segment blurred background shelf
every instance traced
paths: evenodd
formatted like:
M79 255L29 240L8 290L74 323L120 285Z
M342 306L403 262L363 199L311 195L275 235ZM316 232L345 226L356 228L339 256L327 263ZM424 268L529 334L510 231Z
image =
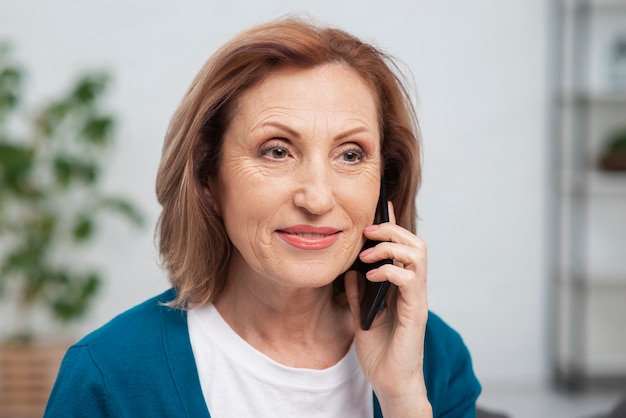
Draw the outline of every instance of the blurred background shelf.
M557 386L575 390L608 385L626 389L626 171L603 171L598 168L600 159L607 148L607 138L620 129L626 129L626 0L560 0L559 5L559 43L560 64L558 79L561 84L556 90L554 100L559 121L555 125L555 139L558 143L555 172L556 180L555 242L558 256L553 282L553 310L552 361L553 379Z
M561 94L560 100L563 105L571 105L575 103L591 105L594 104L600 105L604 104L609 105L619 105L626 106L626 87L624 91L606 90L599 91L579 90L563 91Z

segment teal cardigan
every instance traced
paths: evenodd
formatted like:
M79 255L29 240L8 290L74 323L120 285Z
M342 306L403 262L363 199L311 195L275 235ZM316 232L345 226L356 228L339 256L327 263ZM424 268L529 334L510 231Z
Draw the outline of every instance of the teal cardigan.
M169 290L120 315L101 328L88 335L69 349L64 358L46 409L44 417L93 417L168 417L211 418L202 392L188 333L186 312L165 307L162 303L174 300L174 291ZM433 417L475 417L475 403L480 391L480 386L473 372L469 353L459 335L434 314L429 313L425 344L424 372L429 399L433 408ZM378 402L374 395L374 417L383 417Z

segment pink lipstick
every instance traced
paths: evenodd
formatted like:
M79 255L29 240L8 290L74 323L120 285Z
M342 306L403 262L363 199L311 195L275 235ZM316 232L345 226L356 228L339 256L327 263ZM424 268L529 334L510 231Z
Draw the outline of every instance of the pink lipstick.
M323 250L333 245L337 240L341 231L330 227L316 227L309 225L296 225L288 228L277 231L278 236L287 243L297 248L307 250Z

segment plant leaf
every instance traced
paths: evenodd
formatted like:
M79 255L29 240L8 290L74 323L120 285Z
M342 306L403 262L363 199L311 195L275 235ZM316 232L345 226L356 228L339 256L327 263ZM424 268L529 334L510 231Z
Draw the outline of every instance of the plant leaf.
M108 198L103 198L97 203L97 207L100 209L110 210L118 213L126 217L130 221L138 227L142 227L144 223L143 215L139 211L130 201L119 197L106 197Z
M0 120L4 119L8 113L16 108L20 100L20 95L22 87L23 72L19 67L9 64L0 69Z
M93 221L90 217L84 215L78 219L73 228L72 233L73 238L77 242L81 242L86 241L93 236L95 229L95 225Z
M26 180L33 166L33 154L31 150L23 146L11 144L5 142L0 144L0 182L6 187L16 194L20 195L27 192L24 188Z
M63 278L59 282L55 294L49 300L54 315L63 322L67 322L78 317L82 316L100 287L102 280L100 274L95 272L84 274L71 274L67 272L59 272L58 275Z
M104 73L95 73L86 75L79 79L76 86L71 94L71 98L75 101L82 104L92 104L96 99L105 89L109 80L109 76Z
M99 173L99 169L94 163L65 155L57 155L54 160L53 169L56 182L59 187L67 189L72 181L79 181L88 184L93 184L97 181Z
M90 118L86 121L82 131L82 137L91 144L101 147L108 145L111 142L114 124L113 118L109 116L101 116L99 117L94 117Z

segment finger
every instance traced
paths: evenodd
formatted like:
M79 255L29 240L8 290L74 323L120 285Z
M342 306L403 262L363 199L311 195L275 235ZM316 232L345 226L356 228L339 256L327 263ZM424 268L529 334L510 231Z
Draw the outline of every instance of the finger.
M367 280L374 282L379 282L388 281L400 288L405 288L417 285L416 284L416 275L413 271L405 269L405 268L391 264L387 264L375 269L369 270L366 275Z
M359 254L359 259L365 263L371 264L384 259L392 259L397 265L409 268L413 266L425 265L427 258L427 252L425 244L417 242L416 246L401 244L393 242L381 242L376 245L365 250Z
M416 247L423 245L423 241L413 233L402 227L394 224L390 222L376 225L371 225L364 228L363 232L366 238L376 241L386 242L385 241L398 243Z
M394 285L389 288L394 290L386 295L386 302L391 312L408 318L413 316L410 312L416 313L418 309L428 309L426 276L414 274L408 270L404 269L388 264L377 269L367 275L367 279L373 282L380 282L387 280ZM401 305L402 309L398 310Z

